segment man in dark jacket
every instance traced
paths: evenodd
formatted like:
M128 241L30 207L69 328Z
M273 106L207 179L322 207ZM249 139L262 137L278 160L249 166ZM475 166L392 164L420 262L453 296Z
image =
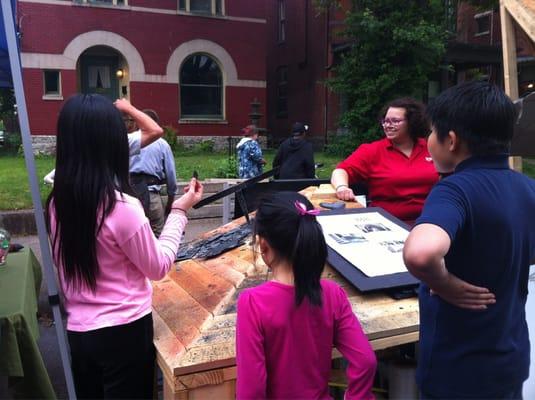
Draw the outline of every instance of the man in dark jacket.
M309 127L299 122L295 122L292 127L292 136L284 141L280 146L273 161L273 168L280 167L280 169L275 176L276 179L313 179L315 176L315 172L313 150L311 143L305 140L305 135Z

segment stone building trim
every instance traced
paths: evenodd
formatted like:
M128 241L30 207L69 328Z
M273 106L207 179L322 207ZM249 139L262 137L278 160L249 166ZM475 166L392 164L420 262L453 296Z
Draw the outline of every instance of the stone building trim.
M179 84L179 69L184 60L190 55L196 53L205 53L215 58L220 64L224 78L224 86L266 88L266 80L244 80L238 79L236 64L228 52L221 46L211 41L203 39L195 39L181 44L174 50L169 59L166 69L166 75L146 74L144 65L141 55L134 45L124 37L113 32L105 31L92 31L83 33L75 37L65 48L63 54L32 53L28 52L21 52L22 68L76 70L77 62L81 54L90 47L101 45L110 47L121 53L126 60L128 67L130 82L141 82Z

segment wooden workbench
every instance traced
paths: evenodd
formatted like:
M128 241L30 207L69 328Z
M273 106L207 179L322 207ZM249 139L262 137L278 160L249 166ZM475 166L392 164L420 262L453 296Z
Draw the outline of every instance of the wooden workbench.
M157 352L157 361L164 375L164 399L235 399L235 382L236 378L235 351L236 302L239 294L243 289L259 285L268 279L268 272L260 257L256 261L250 246L244 245L209 260L188 260L177 264L177 269L170 272L163 280L153 283L154 292L153 296L154 340ZM419 316L417 298L394 300L383 293L362 294L328 265L323 273L324 277L336 281L346 292L357 316L374 349L378 350L417 341ZM319 201L329 201L329 195L324 193L317 199L313 198L316 189L311 188L302 192L318 207ZM241 218L204 235L207 236L229 230L244 222ZM348 203L348 207L359 207L358 203ZM340 356L334 349L333 356Z

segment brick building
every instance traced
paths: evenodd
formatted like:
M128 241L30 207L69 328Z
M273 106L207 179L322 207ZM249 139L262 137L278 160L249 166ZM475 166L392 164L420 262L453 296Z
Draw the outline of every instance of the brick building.
M159 113L162 125L173 125L181 136L218 136L239 135L239 129L249 123L250 103L256 98L261 104L260 112L265 114L266 92L266 37L267 25L264 0L101 0L18 0L17 21L21 39L21 54L26 96L30 119L30 128L33 135L54 135L57 114L66 98L77 92L100 93L114 99L125 95L139 108L153 108Z
M275 0L268 3L267 10L268 31L267 36L267 80L268 128L274 138L274 142L279 142L289 135L292 124L297 121L310 125L309 137L318 146L324 143L327 132L337 130L340 101L338 95L329 90L325 82L331 75L331 69L336 59L339 50L343 45L343 39L335 34L343 26L344 12L350 5L350 1L343 0L340 8L319 13L313 1L301 0Z

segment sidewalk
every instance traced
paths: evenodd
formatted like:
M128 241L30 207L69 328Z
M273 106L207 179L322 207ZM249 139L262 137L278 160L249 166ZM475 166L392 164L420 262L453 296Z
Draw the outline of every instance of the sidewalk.
M67 392L55 329L52 318L52 312L48 303L48 295L44 272L39 299L39 328L40 332L39 347L53 386L59 399L63 399L67 398ZM190 241L203 233L221 226L221 218L210 218L208 219L202 219L190 220L186 228L185 242ZM12 237L12 243L19 243L26 247L30 247L36 255L40 262L42 262L40 246L38 236L33 235L31 236L16 236Z

